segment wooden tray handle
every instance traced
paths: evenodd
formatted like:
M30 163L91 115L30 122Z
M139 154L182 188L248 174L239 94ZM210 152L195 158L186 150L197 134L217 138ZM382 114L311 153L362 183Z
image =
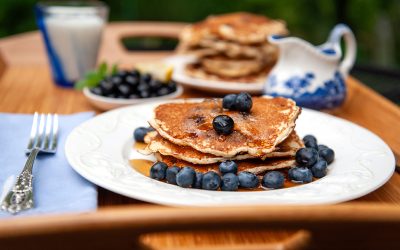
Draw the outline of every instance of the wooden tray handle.
M172 52L164 51L166 52L160 51L129 51L125 49L121 41L122 38L127 37L157 37L178 38L180 31L188 24L182 23L173 23L151 22L120 22L116 23L110 23L103 34L108 38L103 40L100 53L100 61L115 62L123 62L129 66L129 61L141 62L146 61L152 61L161 59L172 54ZM113 51L112 55L109 53L105 53L108 51Z
M196 208L174 208L143 206L136 206L106 209L102 209L95 213L65 215L61 216L24 217L8 220L3 220L0 224L0 245L5 249L23 249L28 245L34 244L41 250L44 246L57 245L61 249L74 249L78 246L82 249L107 249L111 246L115 249L152 249L139 242L140 235L161 232L180 232L201 230L205 231L210 230L305 230L309 231L293 237L286 243L279 245L291 249L307 246L309 241L313 249L337 249L345 243L347 247L361 249L395 249L400 227L400 210L393 205L369 204L322 206L271 206L249 207L222 207L210 209ZM277 245L264 245L265 249L276 249ZM259 246L253 246L257 249L263 249ZM374 238L379 240L365 240Z

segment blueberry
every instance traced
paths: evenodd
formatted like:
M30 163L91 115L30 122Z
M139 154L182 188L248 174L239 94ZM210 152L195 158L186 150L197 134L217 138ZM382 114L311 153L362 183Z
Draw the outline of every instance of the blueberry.
M154 163L150 169L150 176L152 179L161 180L165 179L166 175L166 171L168 167L165 163L161 162L156 162L155 165Z
M99 96L103 95L102 89L98 86L98 87L91 88L90 91L91 92L96 95L101 95Z
M202 181L203 177L204 174L200 172L196 172L195 181L193 185L193 188L201 189L202 185Z
M323 150L321 149L329 148L325 145L321 144L317 146L318 151Z
M130 75L136 78L139 78L140 76L140 72L138 70L134 69L130 72Z
M176 177L176 181L177 185L181 187L188 188L192 186L194 184L196 175L195 170L191 167L185 166L177 173Z
M240 187L247 188L254 188L258 187L259 183L259 181L258 177L254 174L246 171L242 172L239 172L238 176L239 182Z
M123 82L123 78L121 76L117 75L113 76L112 76L110 80L110 82L116 86L122 83Z
M220 187L221 179L219 175L215 172L213 171L209 171L203 175L202 184L202 189L209 190L216 190Z
M169 90L168 87L162 87L157 90L157 95L159 96L163 96L169 94Z
M108 95L113 94L116 89L116 86L112 83L108 81L106 81L104 80L100 82L99 87L101 88L103 95L107 96Z
M149 98L150 96L150 91L148 90L144 90L140 92L139 91L139 96L142 98Z
M140 142L144 142L144 138L148 132L148 129L144 127L139 127L134 130L134 137L135 141Z
M129 85L125 84L121 84L117 86L118 91L120 95L126 98L128 98L132 93L133 95L133 88Z
M140 83L137 88L137 90L138 92L147 91L150 89L149 85L146 83Z
M263 178L262 181L262 186L269 188L278 189L283 187L284 183L284 176L281 172L277 171L271 171L267 173L266 173Z
M129 72L125 70L121 70L115 75L118 76L122 79L125 79L129 74Z
M312 135L306 135L303 139L303 141L306 147L308 148L312 148L316 149L318 148L317 139Z
M229 94L225 96L224 97L222 101L222 105L224 109L233 110L235 109L235 103L237 95L235 94Z
M332 163L334 159L335 155L334 151L332 149L328 148L324 148L319 151L319 156L323 158L327 163L328 164Z
M116 93L113 93L105 95L106 97L113 98L117 98L117 94Z
M235 174L231 173L228 173L222 176L221 186L221 190L224 191L234 191L238 190L239 183L239 179L238 178Z
M302 148L297 151L295 156L296 162L302 166L304 166L311 167L318 159L318 151L312 148Z
M289 170L288 175L289 179L295 182L306 183L311 182L313 176L311 170L305 167L294 167Z
M175 185L177 184L176 180L176 176L177 174L180 170L181 169L177 166L171 166L173 167L169 167L166 171L166 178L167 182L171 184L175 184Z
M241 112L249 112L251 109L253 104L252 101L251 95L245 92L238 94L235 101L235 109Z
M149 83L152 79L152 78L151 74L146 73L141 76L141 81L147 83Z
M175 92L177 90L177 86L175 82L174 81L170 81L167 86L169 90L170 93Z
M238 170L238 166L234 161L228 160L219 164L219 170L222 175L229 173L231 173L236 174Z
M149 86L151 90L157 90L161 88L162 86L162 82L156 79L153 79L149 82Z
M215 131L219 134L229 135L230 134L233 132L234 124L234 122L232 118L226 115L217 115L213 120L213 127Z
M136 99L140 98L140 96L136 94L132 94L127 98L132 99Z
M326 161L320 159L319 161L314 164L311 168L312 173L314 177L319 178L321 178L325 176L327 171L327 165L328 165Z
M125 79L125 83L133 87L137 87L138 83L139 85L139 80L138 78L131 75L128 75Z

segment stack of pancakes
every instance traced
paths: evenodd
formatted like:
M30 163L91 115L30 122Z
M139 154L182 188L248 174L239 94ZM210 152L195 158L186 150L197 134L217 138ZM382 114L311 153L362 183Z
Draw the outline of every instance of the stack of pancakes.
M170 166L190 166L201 172L206 172L211 170L218 171L218 163L229 160L234 160L238 165L239 171L247 171L257 174L261 174L269 170L293 167L295 163L294 156L299 148L304 147L303 143L294 130L296 120L300 112L300 108L292 100L280 97L274 98L253 97L253 106L250 113L245 113L223 109L221 99L207 99L203 101L190 101L162 104L155 108L153 119L148 122L156 130L146 134L145 141L148 145L146 149L148 153L155 153L156 158ZM212 120L219 115L229 115L234 121L234 131L228 135L220 135L213 129Z
M272 35L285 35L288 33L284 22L279 20L273 20L266 17L243 12L235 13L217 16L211 16L201 22L188 26L182 31L178 48L178 53L191 54L197 56L197 61L187 65L185 70L187 74L193 77L205 79L241 82L257 82L264 81L267 74L272 65L276 62L278 53L277 47L268 43L267 36Z

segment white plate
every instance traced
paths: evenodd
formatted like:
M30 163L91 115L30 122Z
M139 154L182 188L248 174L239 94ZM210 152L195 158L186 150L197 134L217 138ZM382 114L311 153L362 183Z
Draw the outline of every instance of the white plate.
M235 93L246 92L254 94L258 94L262 93L264 83L251 83L229 82L212 80L208 80L196 78L190 76L185 73L184 68L187 63L194 62L195 58L191 56L181 56L179 55L166 58L164 61L174 66L174 71L172 77L173 80L189 87L190 87L210 92L226 94L231 93Z
M181 206L212 206L235 205L276 204L321 204L342 202L357 198L375 190L386 182L393 174L395 163L393 154L388 146L378 137L369 131L350 122L320 112L304 109L298 119L296 129L299 135L314 134L322 144L326 144L334 149L336 154L335 161L330 165L327 176L308 184L284 189L263 191L237 192L210 191L194 189L187 189L148 178L132 169L128 163L128 159L139 158L145 158L132 148L133 142L132 137L133 131L136 127L148 125L146 121L151 117L153 108L161 102L136 105L118 109L99 115L75 128L68 137L65 149L68 161L77 172L90 181L104 188L126 196L145 201L162 204Z
M180 96L183 91L183 87L177 84L177 88L175 92L162 96L147 98L126 99L122 99L106 97L97 95L90 92L89 88L84 88L83 93L92 105L102 110L109 110L121 107L126 106L142 103L168 99L172 99Z

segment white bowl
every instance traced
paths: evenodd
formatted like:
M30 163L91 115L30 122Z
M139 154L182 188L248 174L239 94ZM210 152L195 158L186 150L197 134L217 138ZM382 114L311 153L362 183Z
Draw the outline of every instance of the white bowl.
M160 96L156 97L144 98L126 99L122 99L106 97L97 95L92 93L88 87L83 89L83 93L92 105L96 107L101 110L109 110L121 107L126 106L137 104L141 104L141 103L154 101L168 99L172 99L180 96L183 91L183 87L178 84L176 91L167 95Z

